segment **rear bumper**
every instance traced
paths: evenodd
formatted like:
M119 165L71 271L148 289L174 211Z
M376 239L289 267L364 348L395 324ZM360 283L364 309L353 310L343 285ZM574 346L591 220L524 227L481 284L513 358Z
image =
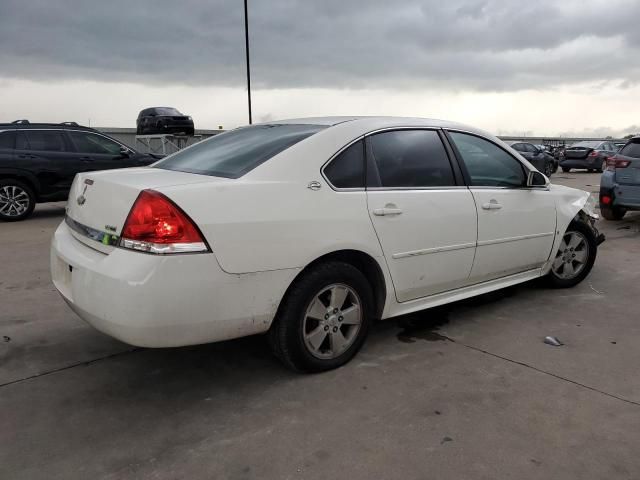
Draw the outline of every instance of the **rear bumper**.
M170 347L214 342L263 332L268 329L286 289L297 273L296 269L237 275L229 275L221 270L213 254L157 256L117 248L107 255L92 249L75 239L66 224L62 223L55 232L51 247L51 272L54 285L67 303L81 318L102 332L132 345L147 347Z
M622 185L611 182L605 182L605 179L603 178L600 189L599 198L600 207L606 206L622 208L629 210L640 210L640 185ZM603 197L607 197L611 200L607 203L603 202Z
M598 157L593 158L589 157L590 158L578 159L568 159L566 158L559 162L560 167L570 168L593 169L598 169L602 167L603 160Z

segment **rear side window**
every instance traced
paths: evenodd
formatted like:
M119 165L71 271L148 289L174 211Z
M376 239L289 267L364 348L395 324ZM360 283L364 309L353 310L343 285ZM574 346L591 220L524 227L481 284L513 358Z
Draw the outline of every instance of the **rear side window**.
M330 164L324 168L325 175L331 184L337 188L364 188L365 179L364 178L364 141L360 140L350 146L333 159Z
M15 132L11 131L6 131L4 132L0 132L0 149L13 149L15 146Z
M473 186L520 187L524 186L526 182L524 168L520 162L496 145L484 139L472 135L454 132L449 133L464 163Z
M35 130L27 130L22 132L27 141L28 149L38 151L66 151L66 147L63 134L59 131Z
M640 158L640 143L627 143L620 151L620 155L636 158Z
M369 187L426 187L455 186L453 171L444 147L437 132L429 130L399 130L375 134L370 137L371 150L370 155L372 160L367 182Z
M157 168L230 178L238 178L290 147L327 127L320 125L288 124L274 124L243 127L218 135L180 151L155 164Z

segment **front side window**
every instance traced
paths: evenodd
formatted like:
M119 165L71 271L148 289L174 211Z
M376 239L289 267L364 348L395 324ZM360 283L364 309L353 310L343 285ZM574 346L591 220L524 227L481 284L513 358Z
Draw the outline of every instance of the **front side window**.
M274 124L270 125L257 125L239 128L210 138L178 152L156 163L153 167L190 173L230 178L238 178L295 144L326 128L322 125L294 124Z
M496 145L484 139L473 135L455 132L450 132L450 136L461 156L470 178L471 186L486 186L509 187L515 188L524 186L526 182L525 172L521 163Z
M325 176L334 187L339 188L364 188L364 140L359 140L344 150L331 161L324 169Z
M13 149L15 146L15 132L11 131L6 131L4 132L0 132L0 149Z
M23 132L30 150L41 151L66 151L66 147L63 134L59 131L49 130L28 130Z
M521 152L525 152L526 150L525 146L521 143L517 143L517 144L512 145L512 148L517 151Z
M367 182L369 187L401 187L410 188L452 186L456 185L451 165L445 149L437 132L430 130L398 130L375 134L370 137L370 155L371 159Z
M122 147L117 143L105 137L93 133L70 131L68 133L77 151L81 153L94 154L102 154L119 155Z

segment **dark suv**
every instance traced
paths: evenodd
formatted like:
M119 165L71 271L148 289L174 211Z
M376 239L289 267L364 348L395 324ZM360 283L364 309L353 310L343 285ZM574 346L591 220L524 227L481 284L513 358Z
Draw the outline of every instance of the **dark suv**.
M89 171L148 165L156 161L159 157L139 153L114 139L93 129L81 126L72 121L61 124L32 124L25 120L8 123L0 123L0 220L11 221L21 220L29 216L37 203L66 200L73 180L76 173Z
M185 135L194 136L194 126L193 119L189 116L183 114L173 107L153 107L142 110L139 114L136 123L136 131L137 135L154 134L168 134L181 133Z

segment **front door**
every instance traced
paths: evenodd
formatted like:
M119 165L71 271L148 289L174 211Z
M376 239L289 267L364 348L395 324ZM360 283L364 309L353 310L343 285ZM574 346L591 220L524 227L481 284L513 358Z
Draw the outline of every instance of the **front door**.
M76 151L75 155L80 159L85 161L85 167L83 171L104 170L129 167L135 164L128 156L123 155L121 151L122 147L120 144L108 138L93 132L85 131L68 131L67 133Z
M478 217L478 235L476 255L470 277L470 283L477 283L540 267L549 258L555 234L556 220L555 202L550 192L544 187L526 188L527 171L521 162L497 145L485 139L467 133L449 132L450 137L466 169L468 183L476 205Z
M477 216L472 195L466 187L456 182L450 161L437 130L390 130L367 137L367 194L369 214L383 250L392 278L398 302L402 302L457 288L467 282L473 262L477 230Z

